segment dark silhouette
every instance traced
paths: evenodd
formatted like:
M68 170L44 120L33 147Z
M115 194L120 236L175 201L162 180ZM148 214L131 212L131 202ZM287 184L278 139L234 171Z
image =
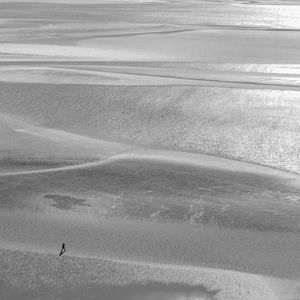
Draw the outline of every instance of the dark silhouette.
M59 256L63 255L62 254L66 252L65 245L65 243L63 243L62 246Z

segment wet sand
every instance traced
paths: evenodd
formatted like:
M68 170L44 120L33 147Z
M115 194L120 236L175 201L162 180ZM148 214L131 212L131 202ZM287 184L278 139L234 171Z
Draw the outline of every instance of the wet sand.
M292 300L299 299L300 207L300 145L299 98L300 58L299 53L300 7L296 1L98 1L41 1L0 2L0 287L0 299L101 299L105 300L202 299L267 299ZM64 241L67 251L62 257L57 256Z

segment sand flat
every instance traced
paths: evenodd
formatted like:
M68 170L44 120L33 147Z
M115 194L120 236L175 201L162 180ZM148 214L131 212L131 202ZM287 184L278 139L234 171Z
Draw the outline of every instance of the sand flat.
M60 84L74 84L132 86L141 85L156 86L154 85L164 86L168 85L177 86L193 85L194 86L206 86L265 89L294 90L298 90L299 80L300 82L299 71L296 65L273 65L269 66L257 64L233 64L227 65L216 63L210 64L204 63L188 65L178 63L176 67L171 63L158 63L154 66L146 64L140 66L132 65L130 63L118 65L115 63L111 65L109 61L106 65L92 65L89 63L77 65L74 61L72 65L64 62L41 63L30 66L21 62L17 65L10 66L4 65L0 67L0 80L4 82L14 82Z
M247 299L294 300L299 299L300 210L300 184L299 53L300 7L297 1L264 0L250 1L171 1L74 0L0 1L0 266L0 298L6 300L31 299L174 300L215 299L222 300ZM57 256L64 241L67 251L62 257Z

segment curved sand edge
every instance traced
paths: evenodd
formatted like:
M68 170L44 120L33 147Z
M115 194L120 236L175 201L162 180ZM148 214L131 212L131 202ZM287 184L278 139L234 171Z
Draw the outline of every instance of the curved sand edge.
M150 160L168 163L180 164L195 167L202 167L213 168L223 170L232 170L251 173L261 175L277 176L287 180L291 180L291 184L299 185L300 181L300 175L266 166L262 166L257 164L223 158L211 155L204 154L161 150L149 149L126 149L126 145L123 146L125 153L118 154L92 162L78 164L67 166L35 170L31 170L12 172L6 172L0 173L0 177L36 174L73 170L101 166L115 161L124 160ZM19 129L18 131L35 135L35 131L43 131L38 135L49 134L54 136L69 135L79 138L82 136L67 133L59 130L55 130L36 127L38 128L24 129ZM107 142L108 146L111 147L116 147L115 143ZM101 142L105 144L107 141L103 141L95 139L95 141ZM121 144L117 146L121 148Z

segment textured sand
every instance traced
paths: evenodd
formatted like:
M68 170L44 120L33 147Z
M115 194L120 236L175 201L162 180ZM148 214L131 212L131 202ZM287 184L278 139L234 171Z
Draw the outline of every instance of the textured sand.
M107 0L7 1L0 1L0 299L81 299L126 300L259 299L298 300L300 293L299 269L300 253L300 128L299 83L300 79L299 32L300 7L298 1L127 1ZM62 242L66 242L67 254L57 257Z

